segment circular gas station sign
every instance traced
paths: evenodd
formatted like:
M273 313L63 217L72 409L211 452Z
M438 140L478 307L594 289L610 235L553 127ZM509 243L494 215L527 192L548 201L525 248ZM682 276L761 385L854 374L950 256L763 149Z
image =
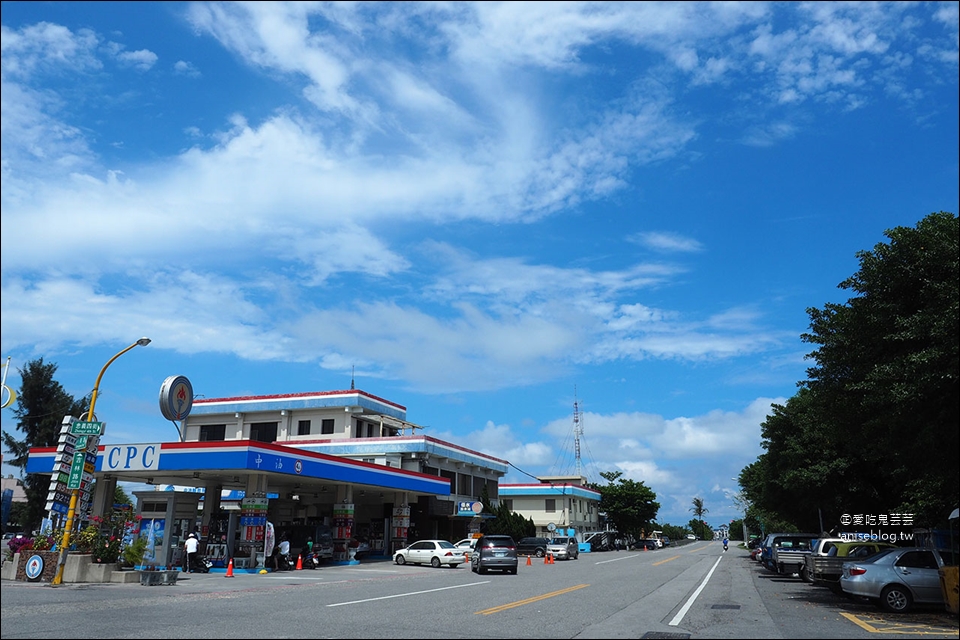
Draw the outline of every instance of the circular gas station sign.
M28 580L35 581L39 579L42 574L44 566L44 562L42 557L38 555L32 555L27 561L25 567L25 573Z
M194 397L191 382L184 376L169 376L164 381L161 387L159 401L162 415L167 419L173 421L182 421L189 415Z

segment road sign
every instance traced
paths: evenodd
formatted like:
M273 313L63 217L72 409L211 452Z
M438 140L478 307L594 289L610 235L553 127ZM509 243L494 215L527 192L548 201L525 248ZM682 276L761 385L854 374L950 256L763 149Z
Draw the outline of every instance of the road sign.
M71 466L68 483L68 489L72 490L79 489L81 486L85 463L85 455L79 454L74 456Z
M103 422L90 422L74 421L71 426L70 433L76 435L100 435L102 431Z

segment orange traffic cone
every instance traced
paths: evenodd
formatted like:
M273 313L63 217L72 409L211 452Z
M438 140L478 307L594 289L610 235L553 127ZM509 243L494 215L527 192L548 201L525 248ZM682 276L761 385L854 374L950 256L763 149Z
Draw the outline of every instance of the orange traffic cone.
M555 564L555 558L552 553L550 556L550 565Z
M532 565L531 558L528 554L526 561L526 566L530 566Z
M298 560L296 564L295 570L301 570L303 569L302 562L302 554L301 554L299 555L298 556Z
M549 564L549 554L545 554L544 557L544 564Z
M229 578L234 577L234 567L232 557L229 561L226 576L227 577Z

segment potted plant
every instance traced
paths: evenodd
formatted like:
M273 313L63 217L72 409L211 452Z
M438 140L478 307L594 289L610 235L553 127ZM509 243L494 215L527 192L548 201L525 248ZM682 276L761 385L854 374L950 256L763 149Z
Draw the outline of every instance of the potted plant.
M155 563L149 563L151 564L144 565L138 570L140 577L140 585L152 586L162 584L164 576Z
M147 539L142 537L137 537L129 544L124 548L121 555L124 566L138 567L142 564L144 555L147 549Z

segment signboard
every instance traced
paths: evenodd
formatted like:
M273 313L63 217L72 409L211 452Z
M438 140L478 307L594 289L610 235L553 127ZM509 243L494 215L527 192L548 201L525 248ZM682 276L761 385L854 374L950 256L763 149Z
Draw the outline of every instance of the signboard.
M81 455L75 455L72 462L67 485L68 489L73 490L79 489L81 485L85 466L85 456Z
M168 376L161 385L159 400L162 416L171 421L181 421L186 419L190 412L194 398L192 385L186 376Z
M101 435L103 424L102 422L92 422L74 421L70 428L70 433L74 435Z

